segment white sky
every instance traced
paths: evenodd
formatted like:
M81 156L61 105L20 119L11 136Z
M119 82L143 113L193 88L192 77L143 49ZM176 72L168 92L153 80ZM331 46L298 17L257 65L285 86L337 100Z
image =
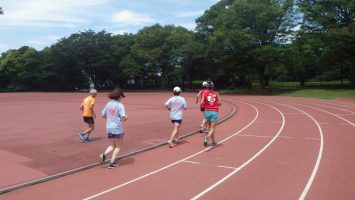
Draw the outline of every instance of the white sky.
M146 26L150 26L157 23L162 25L173 24L179 26L183 26L190 30L194 30L195 26L195 19L204 14L202 13L220 0L0 0L0 7L2 7L4 14L0 16L0 53L4 52L10 49L17 49L23 46L29 46L40 50L57 42L58 39L69 36L74 33L91 29L96 32L104 30L112 34L134 33Z

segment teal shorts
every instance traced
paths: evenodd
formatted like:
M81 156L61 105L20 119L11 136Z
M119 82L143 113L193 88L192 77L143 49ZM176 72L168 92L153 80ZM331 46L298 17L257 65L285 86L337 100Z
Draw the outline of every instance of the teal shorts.
M214 111L207 110L207 112L205 109L204 114L204 116L207 121L216 122L218 122L218 112Z

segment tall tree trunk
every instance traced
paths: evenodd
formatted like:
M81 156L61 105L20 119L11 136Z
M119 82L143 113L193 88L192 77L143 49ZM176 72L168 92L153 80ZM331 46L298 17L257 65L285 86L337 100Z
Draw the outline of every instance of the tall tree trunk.
M265 65L261 66L259 66L259 85L260 89L262 89L263 91L264 87L264 77L265 69Z
M165 67L164 66L160 67L162 68L161 71L161 89L167 89L166 85L167 83L167 78L168 74L167 76L167 71Z
M265 84L263 85L268 86L269 86L270 76L268 75L269 76L264 76L264 82Z
M355 60L353 59L352 63L350 79L351 83L351 88L355 88Z
M300 81L299 79L300 83L300 86L303 87L305 86L305 81L304 76L302 73L300 76Z
M166 79L165 74L162 74L161 81L161 89L165 89L165 83Z

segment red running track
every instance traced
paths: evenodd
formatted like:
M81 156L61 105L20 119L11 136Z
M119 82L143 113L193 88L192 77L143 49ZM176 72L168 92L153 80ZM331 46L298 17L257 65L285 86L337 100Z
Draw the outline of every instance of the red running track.
M216 137L219 142L218 146L214 148L205 148L202 144L202 134L197 134L185 139L182 144L172 149L165 146L121 160L121 167L112 170L102 167L97 167L47 182L7 193L3 194L0 198L7 199L17 199L33 197L33 199L187 199L320 199L354 199L355 193L355 173L354 169L355 165L355 102L335 101L286 97L234 96L224 96L222 97L238 107L238 113L217 127Z
M105 131L105 121L99 117L95 120L96 128L92 135L94 142L90 143L81 143L78 133L88 127L83 122L79 107L82 100L88 93L0 93L0 112L2 116L0 126L0 155L1 159L0 182L0 189L51 176L97 162L96 156L104 150L108 144ZM165 142L169 138L172 127L168 112L164 107L164 102L173 94L155 92L143 93L128 93L123 101L126 107L126 111L130 119L124 123L126 132L125 143L120 155L126 155L141 149L155 146ZM188 133L196 130L202 119L202 115L197 104L195 104L195 93L181 93L186 98L189 108L184 113L184 119L181 133ZM96 99L95 109L98 116L108 100L107 93L99 93ZM232 108L228 105L221 108L222 117L226 116Z

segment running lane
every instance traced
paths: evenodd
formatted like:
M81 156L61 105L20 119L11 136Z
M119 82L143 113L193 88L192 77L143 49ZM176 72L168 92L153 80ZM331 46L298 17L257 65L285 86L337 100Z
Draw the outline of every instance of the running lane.
M337 102L331 101L320 101L317 103L311 103L307 101L299 101L297 102L290 102L289 105L297 106L299 109L303 109L318 120L323 131L324 139L324 149L321 162L313 183L311 186L306 199L354 199L355 194L354 186L355 174L354 170L355 166L354 158L355 159L354 147L355 139L355 104L350 103L337 105Z
M182 144L172 149L165 146L121 160L121 168L110 170L98 167L48 182L5 194L0 197L6 199L19 199L31 196L42 199L109 199L224 199L350 199L354 196L354 172L350 169L354 169L354 127L352 118L342 118L351 114L351 110L341 110L344 106L339 107L339 110L330 107L338 108L336 104L322 104L323 100L316 106L314 101L307 103L307 99L295 100L289 97L285 98L242 96L223 96L223 98L238 106L238 113L217 127L217 139L219 143L216 148L204 148L202 144L202 134L197 134L185 139Z
M93 142L83 144L78 137L79 132L86 129L87 125L83 122L79 106L86 93L0 93L0 112L2 116L0 126L0 155L1 159L0 184L0 189L45 177L95 163L97 159L95 155L101 154L108 144L105 131L105 120L100 117L100 113L105 104L109 100L106 93L99 92L96 99L95 108L97 116L95 123L96 127L92 134ZM164 103L173 94L169 92L144 92L136 93L128 92L123 100L129 120L124 123L126 133L125 142L120 155L128 154L144 148L148 148L166 142L171 132L172 126L169 117L169 113L164 107ZM196 94L192 93L182 93L188 104L188 108L184 113L184 121L181 130L182 134L196 131L202 120L202 115L199 111L199 105L195 104ZM221 117L225 117L231 110L231 106L227 105L221 108Z
M262 146L253 152L257 152L256 157L252 158L246 167L242 163L235 165L235 170L215 184L195 196L196 198L207 199L298 199L306 184L311 173L319 151L319 130L316 124L309 117L306 113L288 106L281 106L273 105L269 103L259 102L252 100L244 100L259 108L268 107L267 113L275 112L282 116L282 120L274 116L270 116L265 119L261 119L257 121L263 129L259 130L250 130L229 141L225 144L229 146L239 142L254 147L257 141L267 142L269 146ZM272 125L276 125L281 126L279 130L268 133L266 128ZM238 158L239 151L235 151L235 158Z

